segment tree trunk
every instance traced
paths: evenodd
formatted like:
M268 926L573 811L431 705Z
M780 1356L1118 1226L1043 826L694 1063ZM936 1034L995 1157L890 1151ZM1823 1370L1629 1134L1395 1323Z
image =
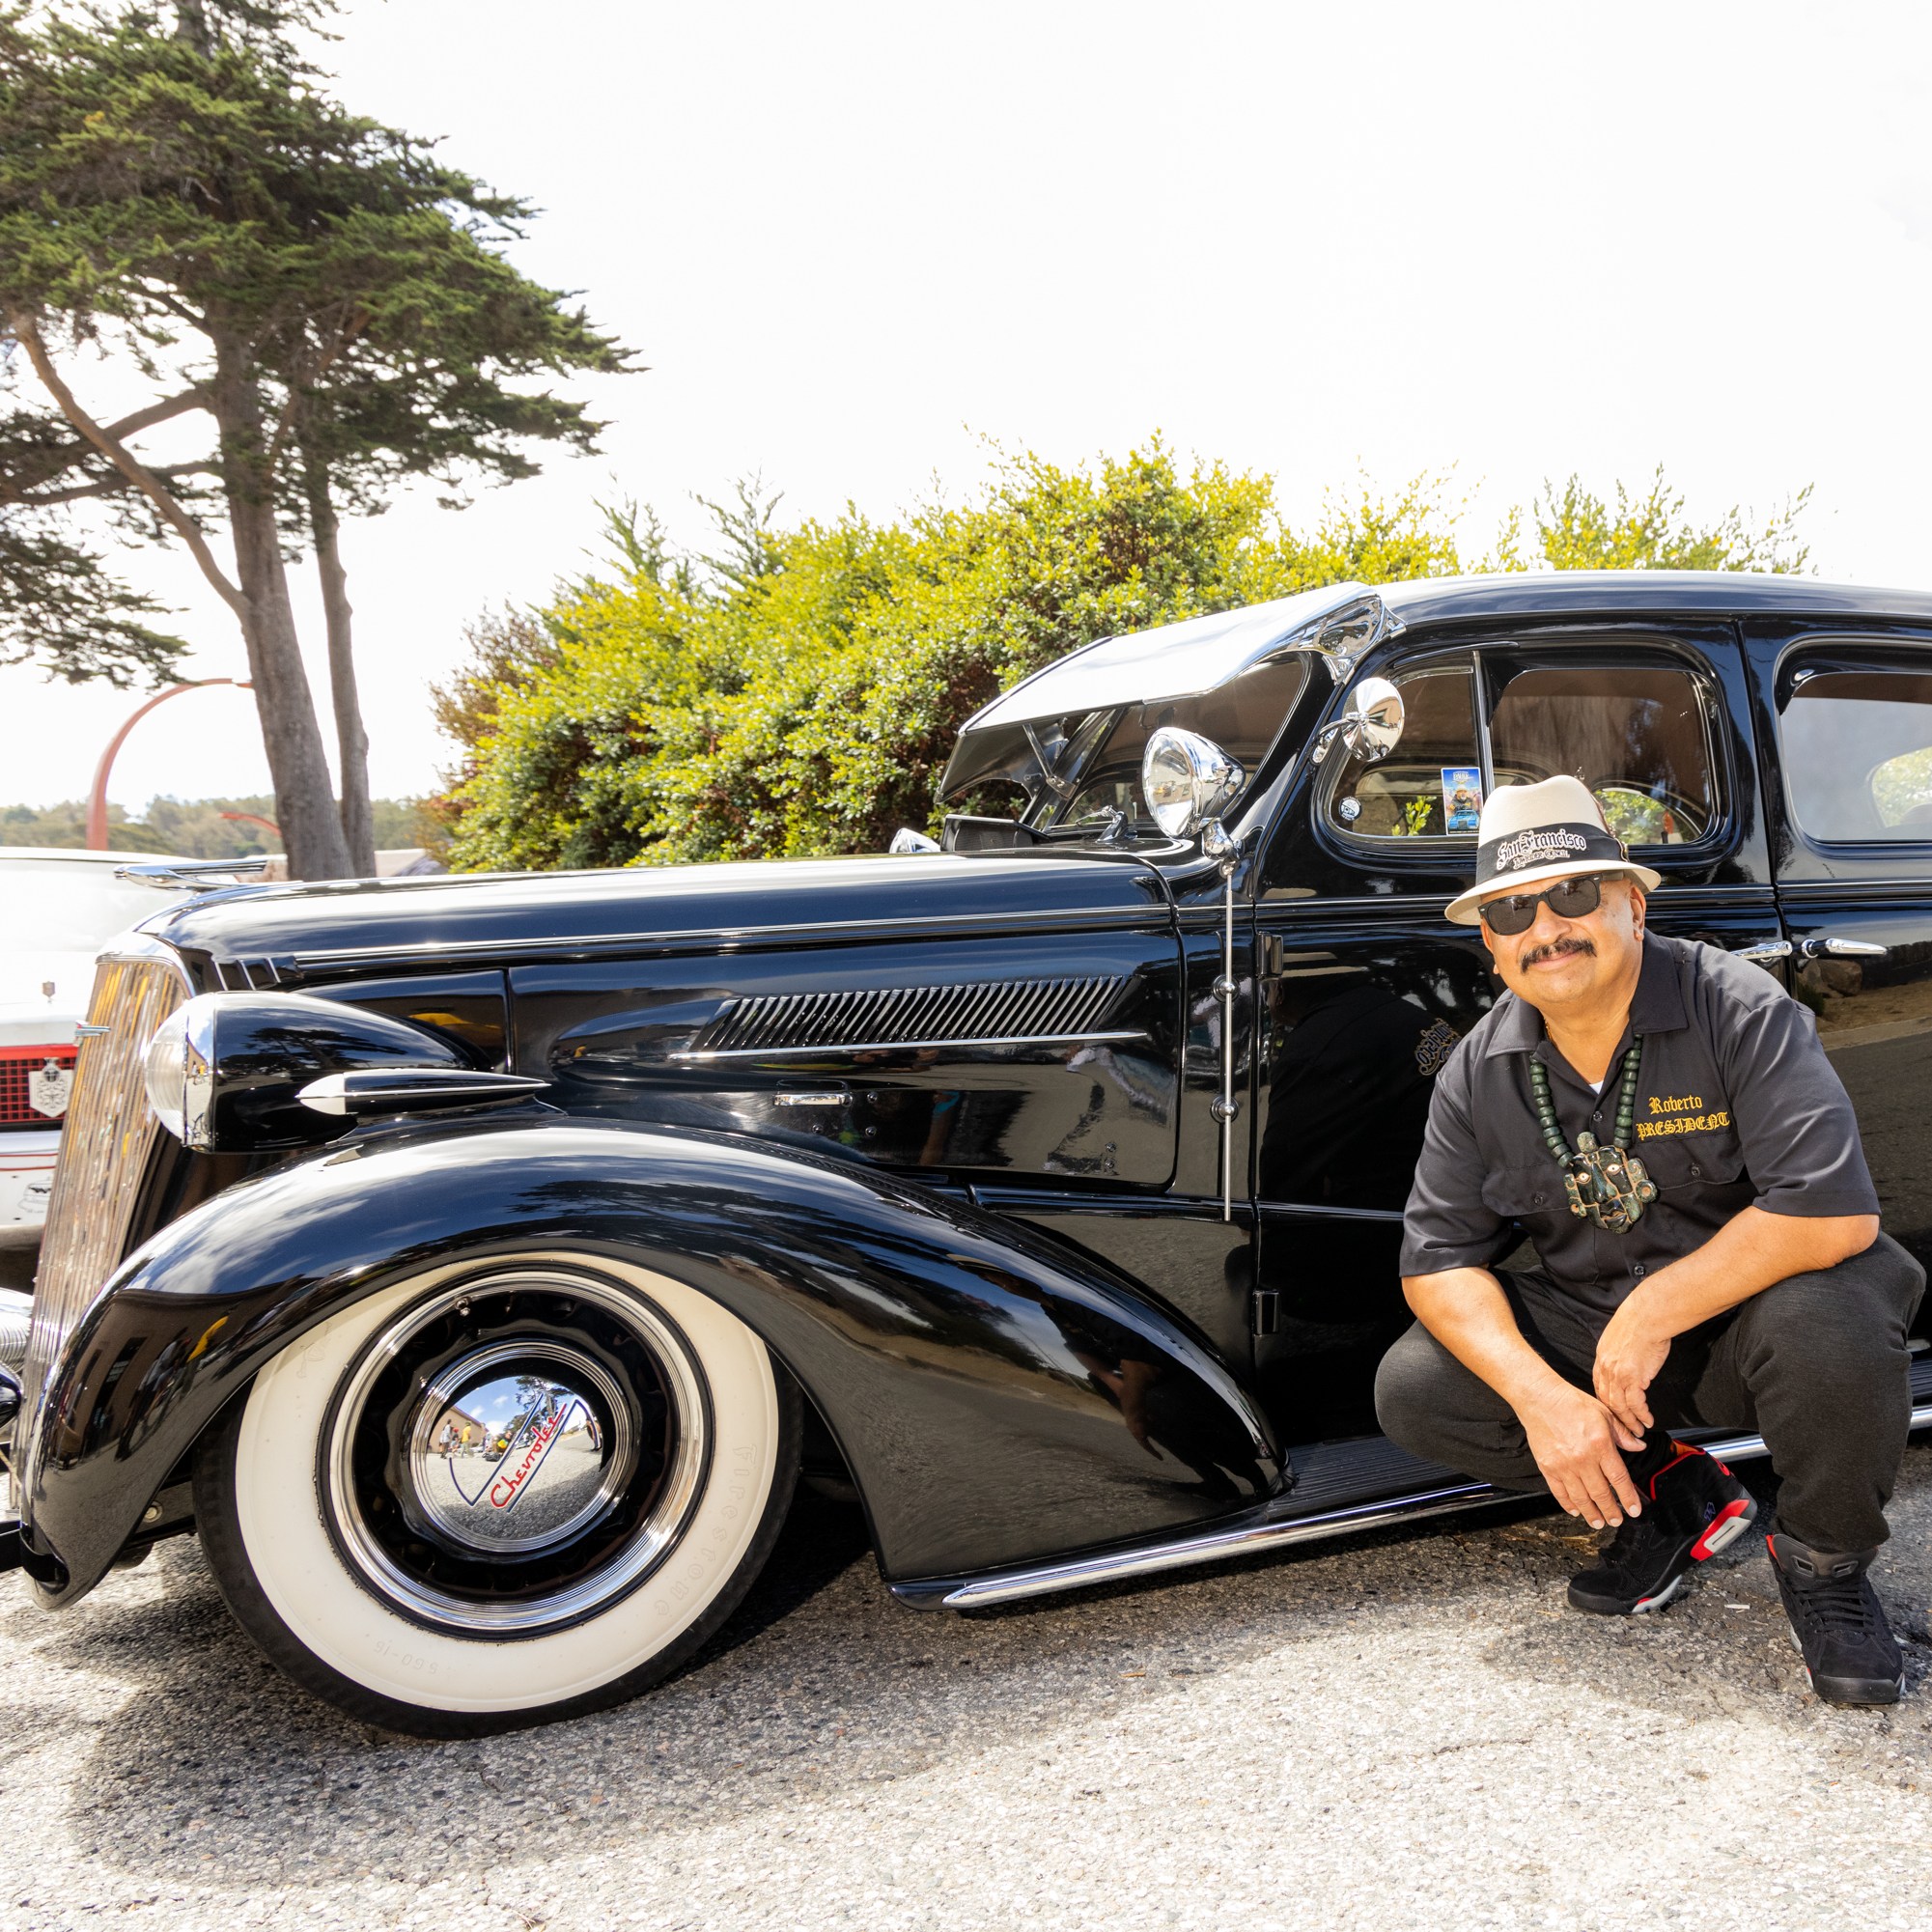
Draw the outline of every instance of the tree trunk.
M360 708L352 652L352 612L339 548L339 523L330 493L325 462L305 443L302 462L324 613L333 707L337 735L341 826L350 862L362 876L375 877L377 862L367 767L368 742Z
M186 42L206 58L212 52L212 39L208 24L203 0L176 0L176 38Z
M222 434L224 486L244 608L242 623L257 707L292 878L323 881L355 876L332 792L324 750L294 618L275 512L259 394L240 367L239 352L218 346L213 406Z

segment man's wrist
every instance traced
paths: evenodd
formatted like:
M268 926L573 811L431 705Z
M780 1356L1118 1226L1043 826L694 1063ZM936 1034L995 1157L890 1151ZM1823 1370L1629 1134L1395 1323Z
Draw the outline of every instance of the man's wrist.
M1667 1285L1660 1291L1660 1284L1666 1283L1666 1270L1635 1287L1620 1305L1612 1318L1624 1331L1628 1339L1642 1343L1668 1343L1675 1338L1679 1329L1669 1320Z
M1579 1392L1574 1386L1539 1358L1532 1356L1532 1364L1509 1389L1501 1391L1520 1419L1528 1412L1543 1410Z

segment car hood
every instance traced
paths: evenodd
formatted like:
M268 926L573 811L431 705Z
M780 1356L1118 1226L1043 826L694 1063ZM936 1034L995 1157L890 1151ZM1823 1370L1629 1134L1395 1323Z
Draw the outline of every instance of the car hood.
M1131 920L1164 913L1166 895L1162 876L1147 863L1123 855L1031 854L927 854L505 875L450 875L311 885L250 887L211 894L145 923L143 931L186 953L218 960L266 960L280 972L328 972L362 961L492 959L648 950L659 943L734 945L762 937L822 942L852 930L1014 930Z
M40 1045L70 1041L74 1024L85 1016L95 972L94 953L66 951L8 951L0 954L0 1045ZM51 998L42 991L49 983L54 989Z

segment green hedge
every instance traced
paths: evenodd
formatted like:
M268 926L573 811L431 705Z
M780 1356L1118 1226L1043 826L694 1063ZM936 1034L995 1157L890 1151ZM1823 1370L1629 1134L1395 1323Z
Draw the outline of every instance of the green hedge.
M1447 477L1423 478L1389 501L1368 491L1330 505L1310 536L1297 538L1278 512L1272 479L1199 463L1185 473L1159 440L1119 460L1069 470L1029 455L1000 458L984 496L967 507L928 506L890 525L857 514L774 532L767 504L719 515L734 554L723 562L671 558L650 520L617 518L623 574L570 583L545 607L473 630L476 663L438 694L438 716L465 742L465 766L444 805L451 864L462 869L596 866L881 851L898 826L937 826L936 787L962 720L1019 677L1090 640L1354 577L1371 583L1462 570ZM1548 490L1531 513L1543 557L1796 569L1789 523L1803 498L1753 539L1732 518L1709 532L1681 525L1660 475L1647 497L1607 508L1571 484L1564 498ZM1519 515L1488 568L1521 568Z

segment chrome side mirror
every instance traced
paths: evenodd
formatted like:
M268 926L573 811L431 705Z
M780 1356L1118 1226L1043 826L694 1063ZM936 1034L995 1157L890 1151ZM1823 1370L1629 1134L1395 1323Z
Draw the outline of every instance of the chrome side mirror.
M1218 816L1239 792L1246 775L1242 765L1201 735L1175 727L1162 727L1149 738L1143 757L1140 782L1147 805L1162 832L1170 837L1190 837Z
M1406 708L1400 689L1390 681L1377 676L1363 679L1351 694L1343 714L1321 729L1312 750L1311 763L1321 764L1338 737L1349 751L1363 753L1371 763L1385 757L1401 741L1406 721Z
M938 842L910 826L902 826L894 834L888 847L888 853L893 855L903 855L941 852L942 848Z

